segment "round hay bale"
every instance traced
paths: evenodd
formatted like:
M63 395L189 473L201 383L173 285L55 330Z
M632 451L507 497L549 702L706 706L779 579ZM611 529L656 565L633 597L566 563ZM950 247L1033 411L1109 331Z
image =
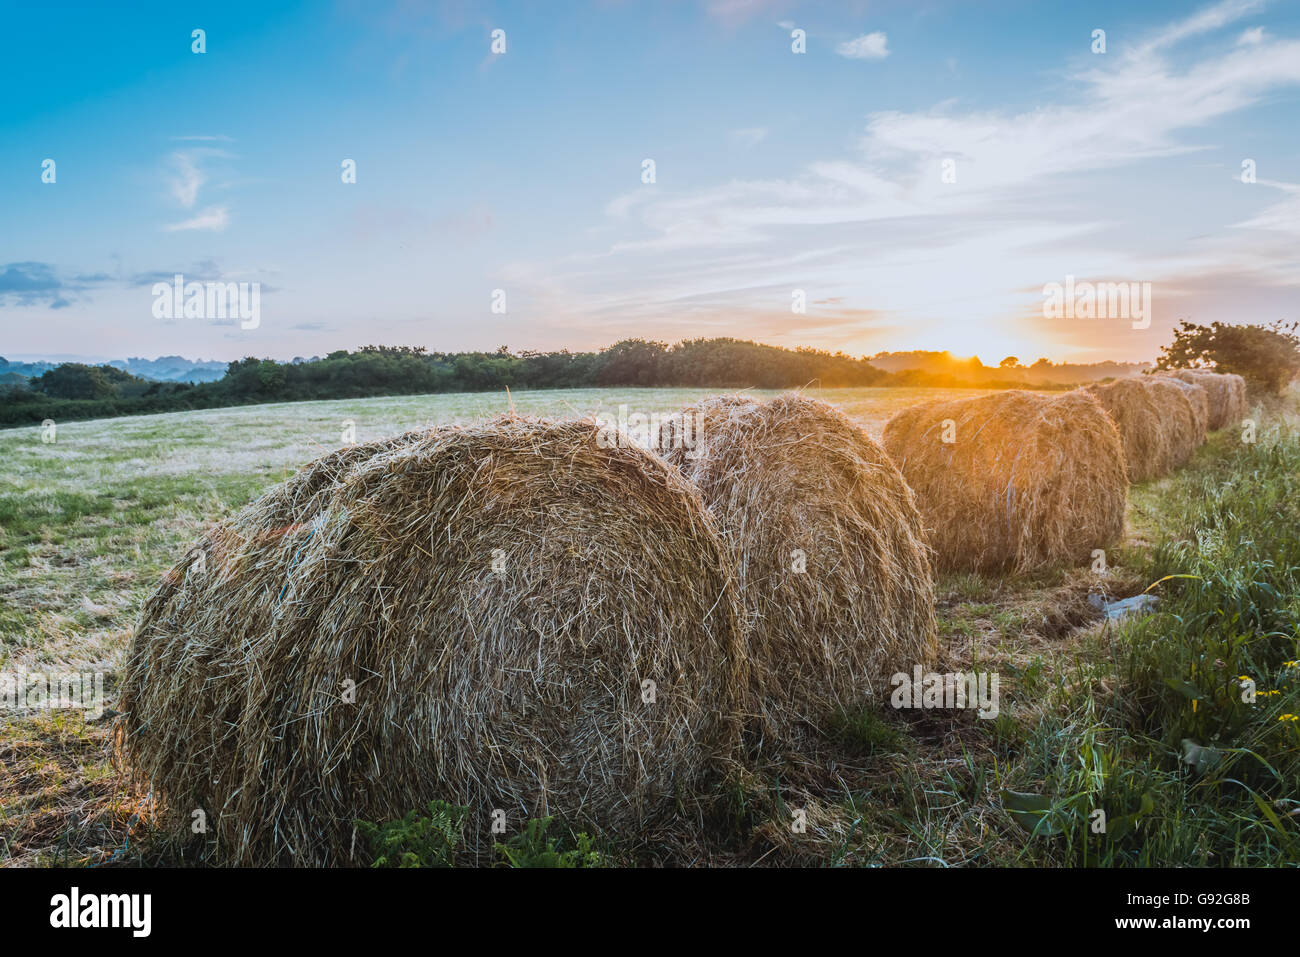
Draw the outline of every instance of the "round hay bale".
M930 662L937 652L931 566L912 493L882 448L834 407L800 394L785 394L764 403L744 396L720 396L703 401L665 424L657 442L661 453L700 489L705 503L731 553L746 614L747 651L752 675L750 708L783 743L797 743L804 731L844 709L887 696L890 676Z
M254 508L248 509L240 520L219 525L210 530L197 548L205 554L205 563L214 562L221 567L252 540L268 540L282 536L315 515L335 485L355 467L381 452L413 443L430 431L423 429L409 431L392 437L342 447L305 464L279 484L265 492Z
M1170 450L1164 411L1159 405L1156 392L1136 378L1125 378L1111 383L1088 386L1087 391L1096 397L1117 428L1123 450L1128 480L1133 483L1146 481L1164 474L1169 470Z
M301 520L312 511L311 501L322 491L330 489L356 467L380 453L411 444L428 435L430 429L420 429L377 440L344 446L306 463L279 485L269 490L261 499L257 517L262 520L271 522Z
M1207 390L1200 384L1188 381L1163 373L1157 373L1148 377L1154 381L1166 382L1180 388L1188 399L1192 408L1197 445L1203 444L1207 438L1209 418L1209 400Z
M391 820L436 798L471 807L466 841L481 854L492 844L490 813L501 808L512 831L528 816L556 814L597 833L632 830L664 811L736 747L738 696L747 679L738 602L728 558L694 488L653 454L632 447L602 447L594 422L551 423L509 417L477 428L440 428L349 465L280 536L235 535L241 546L217 574L196 572L189 557L149 601L136 632L122 692L120 745L135 773L155 787L182 821L197 807L206 811L213 859L224 863L326 865L349 861L354 820ZM234 516L229 525L256 528L285 518L283 488ZM361 451L347 451L300 474L304 486Z
M1225 374L1199 369L1178 369L1171 372L1174 376L1184 381L1200 385L1207 390L1209 408L1208 429L1212 431L1240 423L1246 412L1245 383L1243 377L1233 374Z
M940 400L903 410L886 424L883 442L912 489L941 566L952 569L991 571L1008 569L1023 570L1064 562L1086 563L1094 549L1115 545L1123 533L1127 485L1123 451L1117 429L1096 398L1083 390L1048 396L1017 390L960 400Z
M1228 395L1225 404L1226 425L1239 426L1248 413L1248 400L1246 379L1238 374L1222 373L1227 382L1226 386Z
M1205 426L1193 401L1189 385L1178 380L1153 376L1142 376L1137 380L1150 392L1161 417L1161 430L1165 440L1166 451L1165 472L1181 466L1190 460L1205 438Z

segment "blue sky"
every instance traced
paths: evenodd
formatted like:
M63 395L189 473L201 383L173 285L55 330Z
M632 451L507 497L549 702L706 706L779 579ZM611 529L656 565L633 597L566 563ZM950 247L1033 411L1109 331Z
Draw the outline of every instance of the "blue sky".
M665 339L725 335L864 353L915 348L1086 361L1153 358L1178 319L1268 322L1300 311L1300 4L1239 0L1211 3L770 3L759 0L641 3L438 3L31 5L5 2L0 62L0 355L303 357L368 343L421 344L433 349L597 348L631 335ZM217 320L154 318L152 282L180 272L188 279L260 282L262 319L256 330ZM1155 318L1148 330L1122 320L1044 319L1042 286L1066 279L1152 282ZM1258 182L1241 183L1242 160L1255 160ZM506 290L506 315L491 312L493 289ZM342 160L356 160L357 183L341 182ZM206 53L191 52L192 29L206 30ZM805 290L807 313L791 313L792 290ZM492 30L505 30L506 53L490 52ZM791 52L793 29L806 31L806 54ZM1106 53L1090 51L1096 28L1106 30ZM44 159L56 160L56 182L41 182ZM644 159L656 162L656 182L641 183ZM943 160L955 162L956 182L941 181Z

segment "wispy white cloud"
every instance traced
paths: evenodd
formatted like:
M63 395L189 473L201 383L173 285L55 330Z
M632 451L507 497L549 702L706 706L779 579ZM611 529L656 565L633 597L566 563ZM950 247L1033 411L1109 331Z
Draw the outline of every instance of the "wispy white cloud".
M637 206L648 202L651 198L649 191L645 189L637 189L619 195L610 200L604 207L604 211L607 216L620 219L626 218L630 211Z
M200 190L207 180L206 174L200 167L196 154L184 151L176 151L170 157L173 173L169 180L169 187L174 200L186 209L195 205Z
M885 33L877 31L838 44L835 49L836 53L841 56L852 59L882 59L888 56L890 52L887 45L887 37Z
M1069 77L1070 95L1023 112L961 110L955 102L913 112L889 111L869 115L855 155L807 163L799 173L785 178L740 179L685 193L639 191L619 196L605 207L620 233L604 252L540 268L557 303L589 302L594 316L636 315L643 321L668 315L706 322L715 310L776 308L792 286L814 286L819 297L844 299L842 335L853 335L864 309L892 314L895 321L919 327L958 307L972 324L1003 322L1024 305L1026 290L1068 273L1168 279L1234 261L1220 223L1206 222L1206 231L1218 239L1165 251L1146 236L1119 243L1089 241L1124 216L1100 207L1091 217L1072 204L1083 194L1080 176L1209 147L1185 137L1276 92L1300 85L1300 42L1259 31L1246 46L1223 44L1176 57L1180 41L1227 27L1264 6L1259 0L1227 0L1200 11L1106 57L1092 57ZM1282 241L1259 244L1242 282L1300 283L1300 264ZM1285 198L1235 225L1280 233L1300 223L1297 196L1287 191ZM943 181L942 162L954 159L957 183ZM812 245L821 252L797 262L792 253ZM937 294L941 287L960 291L959 301Z
M165 231L171 232L182 231L222 231L229 225L229 210L227 206L211 206L206 208L193 217L184 221L164 226Z
M210 183L209 165L214 161L233 159L232 154L216 147L195 147L174 151L166 157L171 171L166 179L168 191L175 204L190 211L198 205L200 194ZM163 229L168 232L187 231L223 231L228 225L230 220L228 204L212 204L186 220L163 225Z
M211 181L209 167L218 161L235 159L234 155L222 148L201 146L172 151L166 158L167 172L166 181L171 198L183 208L191 208L197 204L200 191Z
M1300 184L1267 180L1259 180L1253 185L1280 190L1284 195L1279 201L1270 204L1248 219L1238 223L1233 224L1234 228L1267 230L1300 237Z
M1006 206L1005 192L1022 192L1036 183L1064 174L1106 169L1158 156L1171 156L1202 147L1175 139L1176 132L1199 127L1257 102L1268 90L1300 84L1300 41L1263 39L1253 50L1231 50L1178 72L1159 57L1140 62L1123 56L1109 71L1096 66L1073 77L1085 93L1078 103L1045 105L1020 115L986 111L959 113L951 103L923 112L882 112L870 115L857 158L809 163L802 175L789 180L741 181L645 205L645 222L665 234L692 222L720 235L736 225L747 238L755 227L781 224L868 221L906 216L999 211ZM1230 2L1162 31L1161 38L1184 37L1254 9L1259 3ZM954 158L960 190L940 178L941 161Z
M1159 31L1147 41L1133 49L1130 54L1133 59L1143 59L1150 54L1174 45L1185 39L1217 30L1265 7L1269 0L1222 0L1182 20L1178 21Z

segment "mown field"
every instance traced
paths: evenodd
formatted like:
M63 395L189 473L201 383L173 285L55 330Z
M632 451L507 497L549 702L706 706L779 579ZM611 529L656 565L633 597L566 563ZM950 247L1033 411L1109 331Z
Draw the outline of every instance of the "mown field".
M993 722L951 711L846 714L804 764L755 768L729 784L724 798L662 834L628 836L598 850L599 860L625 864L1254 865L1300 864L1300 721L1300 623L1300 455L1293 398L1268 412L1256 443L1218 432L1185 470L1131 490L1128 544L1108 559L1108 570L1060 569L1025 577L941 576L938 588L944 671L994 671L1001 675L1001 713ZM451 395L312 402L69 423L46 445L37 427L0 432L0 669L107 671L110 700L138 611L160 576L198 535L311 458L338 447L347 421L360 442L431 423L480 421L506 410L556 416L673 411L709 391L630 389ZM147 802L121 781L108 757L109 722L88 724L78 712L0 716L0 863L178 863L187 859L183 840L151 829ZM842 389L813 393L839 406L876 438L892 413L914 402L975 392L914 389ZM1159 613L1116 626L1102 622L1088 595L1129 596L1170 575L1152 591L1162 599ZM1242 702L1237 680L1247 674L1263 693L1252 705ZM1098 808L1114 823L1107 834L1092 834L1089 815ZM809 828L797 835L788 827L792 808L805 811ZM573 841L558 821L553 832L562 847Z

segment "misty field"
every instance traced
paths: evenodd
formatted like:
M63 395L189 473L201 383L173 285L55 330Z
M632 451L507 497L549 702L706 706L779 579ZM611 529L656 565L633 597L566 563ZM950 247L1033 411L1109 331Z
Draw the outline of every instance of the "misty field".
M1250 446L1229 431L1216 434L1184 470L1130 490L1127 544L1108 557L1108 569L1060 568L1021 576L941 575L936 584L943 670L992 670L1002 677L1002 707L993 721L965 712L852 712L815 749L807 766L756 768L729 784L727 813L670 835L634 835L591 853L611 863L1043 865L1275 864L1300 860L1299 731L1285 716L1300 711L1295 677L1300 596L1300 454L1290 416L1277 412ZM0 670L106 672L110 708L135 619L160 577L199 535L311 459L340 447L350 423L358 443L430 424L482 422L506 410L557 417L674 412L710 390L628 389L449 395L322 401L68 423L46 444L38 427L0 431ZM77 712L6 715L0 734L0 864L184 863L184 840L152 831L146 796L131 792L108 760L109 722L89 723ZM875 438L893 413L916 402L979 394L970 390L844 389L811 393L838 406ZM1105 624L1089 596L1128 597L1170 574L1187 576L1157 587L1166 612L1120 626ZM1111 842L1070 824L1098 807L1126 824ZM1236 701L1231 679L1245 672L1275 694L1248 710ZM1187 760L1186 741L1214 751L1214 760ZM806 832L790 832L791 808L805 812Z

